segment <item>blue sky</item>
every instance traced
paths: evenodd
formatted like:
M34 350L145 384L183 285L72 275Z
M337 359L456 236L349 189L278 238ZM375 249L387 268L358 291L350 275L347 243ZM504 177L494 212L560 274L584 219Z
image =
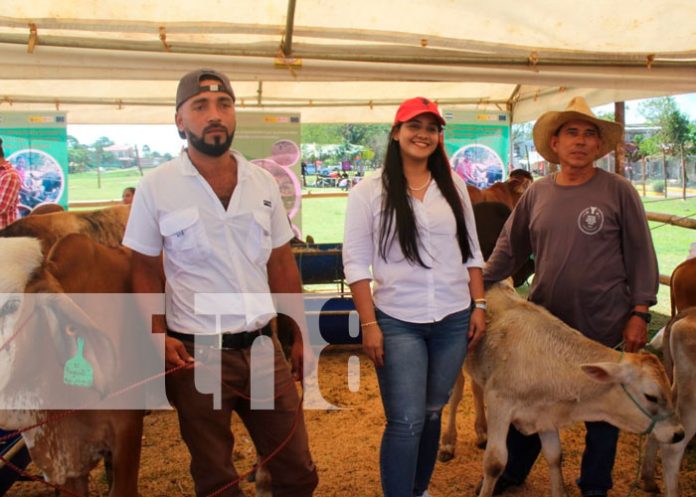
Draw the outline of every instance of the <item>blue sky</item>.
M175 125L68 125L68 134L75 136L81 143L89 145L102 136L107 136L117 144L126 145L138 144L140 148L146 144L154 151L162 153L168 152L173 155L177 155L185 141L179 139ZM696 93L679 95L674 97L680 108L692 121L696 121ZM643 122L643 118L638 112L638 100L626 102L626 123L633 124ZM597 111L613 112L614 106L611 104L593 109Z

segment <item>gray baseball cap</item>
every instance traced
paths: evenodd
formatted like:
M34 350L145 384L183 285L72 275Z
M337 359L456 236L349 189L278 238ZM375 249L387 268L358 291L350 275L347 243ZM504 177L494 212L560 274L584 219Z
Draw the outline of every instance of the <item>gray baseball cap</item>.
M215 70L203 68L188 73L180 79L178 86L176 98L176 111L186 101L204 91L223 92L229 95L235 100L235 96L228 78L223 74ZM206 79L214 79L219 81L221 85L215 85L201 86L200 82Z

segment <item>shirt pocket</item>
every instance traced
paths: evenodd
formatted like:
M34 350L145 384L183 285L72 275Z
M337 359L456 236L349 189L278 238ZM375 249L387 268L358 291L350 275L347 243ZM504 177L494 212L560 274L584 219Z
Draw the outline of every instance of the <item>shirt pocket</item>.
M271 220L269 214L254 212L251 217L249 236L245 245L245 249L249 258L256 264L261 266L265 266L269 260L272 249L271 224Z
M203 260L210 255L211 251L209 240L202 220L196 206L170 212L163 216L160 222L160 232L164 239L164 246L168 256L174 261L187 262L195 262Z

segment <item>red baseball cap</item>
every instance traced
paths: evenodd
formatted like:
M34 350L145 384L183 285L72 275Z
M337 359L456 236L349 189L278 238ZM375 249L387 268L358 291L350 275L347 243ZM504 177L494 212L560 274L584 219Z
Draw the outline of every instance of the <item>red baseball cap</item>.
M419 115L427 113L435 115L439 123L443 126L447 123L441 115L437 105L429 99L422 97L415 97L402 102L397 111L394 122L394 125L408 121Z

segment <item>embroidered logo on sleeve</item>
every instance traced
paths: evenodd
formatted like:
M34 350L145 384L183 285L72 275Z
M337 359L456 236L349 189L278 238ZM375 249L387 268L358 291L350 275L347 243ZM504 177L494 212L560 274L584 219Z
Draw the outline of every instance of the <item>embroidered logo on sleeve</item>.
M265 206L270 208L271 206L272 208L272 204L270 200L263 200L264 207Z
M604 221L604 214L598 207L590 206L582 211L579 215L578 220L578 226L582 232L588 235L593 235L597 233L602 229Z

